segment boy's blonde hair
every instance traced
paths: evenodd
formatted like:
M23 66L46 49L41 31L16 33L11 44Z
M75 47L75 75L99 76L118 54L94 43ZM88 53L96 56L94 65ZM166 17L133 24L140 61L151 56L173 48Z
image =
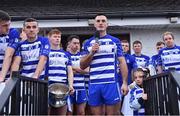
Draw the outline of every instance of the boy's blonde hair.
M60 34L61 35L62 34L60 30L56 29L52 29L48 34L49 37L53 35L54 34Z
M164 36L167 35L171 35L174 40L174 36L172 32L168 32L168 31L164 33L163 32L162 37L164 41Z

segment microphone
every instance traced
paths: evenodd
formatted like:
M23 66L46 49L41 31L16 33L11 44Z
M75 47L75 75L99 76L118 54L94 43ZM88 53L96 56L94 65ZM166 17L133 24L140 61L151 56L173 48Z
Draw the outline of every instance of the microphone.
M95 35L95 42L98 43L99 43L100 33L99 31L96 31L94 37Z

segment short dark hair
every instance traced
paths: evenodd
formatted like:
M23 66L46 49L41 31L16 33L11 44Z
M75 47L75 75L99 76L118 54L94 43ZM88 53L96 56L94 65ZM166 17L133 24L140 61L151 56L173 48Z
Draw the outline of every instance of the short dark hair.
M56 29L52 29L48 34L48 36L52 36L54 34L62 34L60 30Z
M95 19L97 16L106 16L104 17L108 18L106 14L100 13L99 13L95 15Z
M159 46L163 44L164 46L165 44L165 43L161 41L160 41L156 43L156 46Z
M34 18L26 18L24 21L23 25L25 26L25 23L28 22L39 22Z
M130 43L126 40L121 40L121 43Z
M71 42L73 38L75 38L79 40L80 40L80 37L76 35L70 35L67 40L69 42Z
M8 13L2 10L0 10L0 21L10 21L11 19Z
M142 43L138 40L137 40L133 42L133 47L134 45L135 44L141 44L142 46Z

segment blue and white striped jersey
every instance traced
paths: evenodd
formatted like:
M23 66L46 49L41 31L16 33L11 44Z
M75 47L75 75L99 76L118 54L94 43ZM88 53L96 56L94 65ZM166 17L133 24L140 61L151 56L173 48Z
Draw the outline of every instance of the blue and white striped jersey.
M139 68L143 68L141 67L145 68L148 67L150 58L148 56L141 54L141 56L136 56L135 54L131 55L134 56L136 60L138 67Z
M176 70L176 71L180 72L180 46L176 46L176 45L172 48L167 48L167 47L160 50L158 56L158 65L162 66L165 71L167 71L170 67L174 67Z
M107 34L106 36L102 37L98 40L99 42L100 47L98 52L94 54L92 62L90 64L90 83L93 84L111 83L113 83L115 82L115 78L117 75L117 57L123 57L122 49L120 40L117 38ZM95 37L93 37L88 40L88 41L85 42L83 49L84 47L84 54L86 55L91 51L92 47L92 46L96 41L95 42Z
M18 46L19 42L18 44L19 40L19 32L15 29L11 28L8 35L0 35L0 70L2 70L3 59L4 59L6 49L8 48L6 47L10 47L16 50ZM6 78L10 77L9 73L6 77Z
M74 81L73 86L75 90L84 90L85 88L85 78L83 74L77 73L75 74L74 75ZM80 67L80 63L81 53L79 52L76 54L71 54L69 51L68 53L70 54L72 63L72 67L78 67L79 68Z
M50 51L50 47L48 39L43 37L39 37L33 42L28 42L28 40L26 40L20 43L20 45L17 52L16 51L16 55L20 56L21 58L22 67L21 72L22 75L28 77L32 77L35 72L37 65L39 61L39 57L42 55L46 56L47 58L48 56ZM45 73L45 69L44 69L39 78L42 79L44 78Z
M129 100L130 108L134 109L133 110L133 114L136 115L145 115L144 102L143 98L142 100L143 88L139 87L136 83L130 91L130 102Z
M51 50L49 56L49 60L48 64L50 65L47 66L48 76L49 84L56 83L69 84L67 83L68 81L67 66L72 66L72 62L71 61L70 56L66 51L59 49L61 50Z

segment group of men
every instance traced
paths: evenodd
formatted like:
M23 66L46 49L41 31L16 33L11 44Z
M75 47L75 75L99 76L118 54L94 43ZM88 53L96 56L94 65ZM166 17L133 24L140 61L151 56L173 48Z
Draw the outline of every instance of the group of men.
M90 107L92 115L116 115L120 114L120 107L122 96L125 96L128 92L128 85L133 82L131 72L139 67L146 68L152 62L158 73L168 70L168 68L173 67L178 71L180 71L180 47L175 45L173 33L167 32L163 34L163 42L157 42L158 55L152 57L152 61L148 56L141 54L142 44L139 40L133 42L133 49L135 54L132 55L128 54L129 49L129 45L128 41L124 40L121 41L117 38L108 34L107 32L108 24L108 20L106 16L102 14L96 15L94 26L99 34L99 37L93 36L84 43L82 52L80 52L80 38L74 35L69 37L67 51L62 50L60 46L61 38L61 32L56 29L50 31L47 37L38 36L39 29L37 20L33 18L28 18L24 21L23 28L23 36L20 36L19 32L15 29L10 29L11 19L7 13L3 11L0 11L0 68L0 83L10 77L10 72L15 71L20 71L21 75L42 80L46 74L49 78L49 84L56 83L68 84L71 96L68 98L75 107L69 108L69 115L76 108L76 114L85 115L86 101ZM58 113L59 114L67 114L67 106L65 105L59 109L53 108L50 109L50 114ZM85 87L85 83L84 81L85 75L89 77L88 88L88 95ZM160 50L163 46L164 48Z

